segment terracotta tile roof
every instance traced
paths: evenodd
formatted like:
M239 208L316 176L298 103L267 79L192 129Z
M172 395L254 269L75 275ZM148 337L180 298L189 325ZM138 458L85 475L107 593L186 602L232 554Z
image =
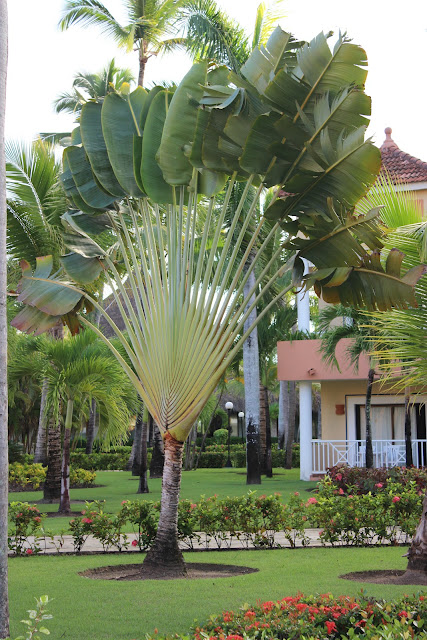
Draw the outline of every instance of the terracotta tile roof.
M386 138L380 148L382 160L382 167L386 169L394 182L416 183L423 182L427 182L427 163L408 154L400 150L397 145L391 137L392 129L388 127L385 130Z

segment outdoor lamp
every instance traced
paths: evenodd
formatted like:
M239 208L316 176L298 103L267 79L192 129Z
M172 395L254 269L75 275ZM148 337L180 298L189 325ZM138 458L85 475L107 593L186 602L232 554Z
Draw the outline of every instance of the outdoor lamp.
M230 468L233 466L232 465L230 453L230 442L231 426L230 422L231 412L233 408L233 404L231 401L227 401L225 405L225 409L227 410L228 416L228 456L227 461L225 465L225 467Z

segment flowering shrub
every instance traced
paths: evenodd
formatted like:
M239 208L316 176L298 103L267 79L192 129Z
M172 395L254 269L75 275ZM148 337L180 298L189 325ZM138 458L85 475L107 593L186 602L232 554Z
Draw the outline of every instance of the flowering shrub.
M122 510L116 515L108 514L104 512L104 505L105 501L95 501L91 502L86 502L86 507L82 512L82 517L73 518L69 523L73 538L74 549L76 553L80 552L88 536L91 535L101 542L104 552L114 548L118 550L119 552L128 547L128 543L127 536L122 531L127 519Z
M47 468L38 463L30 464L22 464L17 462L9 465L9 491L35 490L39 489L45 480ZM94 484L96 477L96 473L83 469L71 467L70 472L70 485L75 488L88 487Z
M349 491L353 489L353 493L347 493L330 478L326 478L320 485L318 494L307 502L307 515L309 520L322 529L319 536L322 542L344 545L358 545L407 542L408 538L413 535L421 513L422 500L415 481L410 481L405 484L391 482L385 483L377 483L376 493L357 493L356 487L349 487Z
M321 491L324 482L332 482L338 490L340 489L347 494L361 494L370 492L375 495L380 490L387 487L388 483L398 484L404 487L413 482L415 483L417 490L420 495L425 494L427 487L427 467L422 469L401 467L370 469L355 467L351 467L341 464L328 469L324 480L319 485Z
M238 611L225 611L221 615L211 616L205 624L194 627L189 637L192 640L256 640L264 638L319 640L362 637L374 639L387 638L395 640L399 638L425 637L427 626L427 600L422 596L403 597L391 602L373 600L364 596L358 597L342 596L335 598L330 594L307 596L299 594L276 601L259 602L255 605L244 604Z
M156 535L159 516L160 503L155 503L147 501L134 501L124 500L122 504L119 516L124 522L126 521L131 524L134 532L138 537L132 542L132 546L138 546L140 551L148 550L154 541ZM135 540L137 544L134 544Z
M16 502L12 502L9 507L10 526L8 541L9 549L13 550L17 555L31 555L36 554L41 550L39 544L44 535L43 528L43 521L46 515L41 513L35 505L29 505L28 503ZM28 540L30 536L35 538L33 541Z

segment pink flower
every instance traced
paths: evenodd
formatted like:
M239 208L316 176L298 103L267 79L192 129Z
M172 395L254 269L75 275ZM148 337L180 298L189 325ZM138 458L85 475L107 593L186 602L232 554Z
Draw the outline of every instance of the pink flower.
M31 549L26 549L26 553L27 555L31 555L33 554L33 550Z
M399 502L401 498L399 496L395 496L392 498L392 502L395 503Z
M121 503L121 505L123 505L127 503L129 501L127 500L123 500Z
M138 545L138 542L135 538L134 540L132 540L131 544L134 548L135 547Z
M41 521L41 517L34 517L34 521L38 523L42 522Z
M190 505L190 509L192 510L196 508L197 506L197 504L195 503L191 503Z
M317 504L317 502L318 502L316 498L312 497L311 497L307 500L307 504Z
M341 475L343 474L340 473L336 474L336 479L339 481L341 481L343 476Z
M94 521L92 519L88 518L84 518L83 517L82 522L86 524L90 524Z
M376 486L375 487L379 489L383 487L384 486L383 483L378 483L374 485Z
M339 494L342 495L344 495L344 491L341 487L339 490Z

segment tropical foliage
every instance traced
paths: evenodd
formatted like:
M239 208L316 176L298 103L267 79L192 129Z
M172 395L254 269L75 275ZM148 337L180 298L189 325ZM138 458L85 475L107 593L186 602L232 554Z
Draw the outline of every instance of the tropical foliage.
M366 76L366 53L342 36L331 51L324 33L303 45L277 27L264 47L254 50L238 75L224 67L210 68L203 62L194 65L173 94L157 86L148 93L142 88L107 94L102 104L86 103L82 109L79 128L72 133L75 144L65 149L62 182L71 208L62 218L66 231L63 238L71 253L62 261L68 274L77 283L86 283L105 273L127 329L127 339L95 299L54 271L51 257L39 258L34 272L24 263L18 300L28 306L13 320L16 327L36 331L75 308L84 297L105 317L126 352L131 366L86 316L80 319L109 345L165 437L167 481L163 496L165 507L160 516L159 540L176 539L176 499L178 494L182 445L209 396L253 327L294 284L312 285L325 299L377 309L404 308L415 302L413 287L423 270L417 267L401 275L401 253L391 250L383 264L380 252L383 245L377 207L364 216L354 216L354 206L374 181L380 165L379 151L364 136L371 104L363 89ZM271 297L253 325L244 324L259 301L285 273L292 273L292 283ZM250 229L264 187L278 187L265 213ZM224 224L235 181L244 181L243 193L230 221ZM195 232L201 197L205 226L200 238ZM286 249L296 254L266 276ZM115 243L105 250L100 240L104 232L114 235ZM215 195L225 189L219 214L214 216ZM303 257L316 267L303 279ZM283 235L276 249L270 254L271 241L281 229ZM125 287L118 268L126 268L127 282ZM244 207L248 194L251 198L250 207ZM254 284L245 287L254 274Z

